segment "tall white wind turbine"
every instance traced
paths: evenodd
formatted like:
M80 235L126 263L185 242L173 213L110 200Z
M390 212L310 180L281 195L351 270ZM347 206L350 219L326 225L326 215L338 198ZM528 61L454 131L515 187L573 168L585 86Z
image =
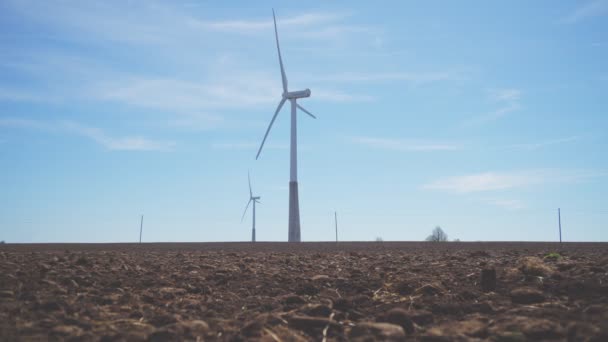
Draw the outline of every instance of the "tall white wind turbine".
M253 196L251 185L250 177L248 172L249 193L250 197L246 207L241 219L241 223L242 222L249 206L249 204L253 202L252 215L253 213L252 222L252 242L256 242L256 231L255 227L256 219L256 203L260 203L259 200L262 197L258 196Z
M297 99L310 97L311 93L310 89L288 92L288 83L282 60L279 43L275 14L273 9L273 16L276 42L281 73L283 91L281 100L271 120L256 156L256 161L262 150L266 139L277 116L285 102L289 100L291 104L291 128L290 151L290 171L289 194L289 214L288 237L289 242L301 242L298 190L297 173L297 130L296 107L316 120L316 117L297 103Z

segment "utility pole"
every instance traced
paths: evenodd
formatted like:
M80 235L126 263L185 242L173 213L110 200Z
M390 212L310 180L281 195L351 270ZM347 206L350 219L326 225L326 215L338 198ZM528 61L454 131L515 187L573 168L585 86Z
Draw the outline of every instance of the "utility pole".
M335 210L334 214L335 218L335 231L336 239L336 243L338 243L338 232L337 217L337 213Z
M143 215L141 215L140 227L140 231L139 242L141 245L142 239L143 223Z
M562 242L562 238L561 221L561 212L559 207L558 209L558 217L559 231L559 235L560 245Z

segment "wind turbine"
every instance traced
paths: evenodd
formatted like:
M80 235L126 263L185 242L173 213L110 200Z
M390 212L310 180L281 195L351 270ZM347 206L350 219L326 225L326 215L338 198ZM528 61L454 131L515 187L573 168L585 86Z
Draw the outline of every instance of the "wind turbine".
M297 130L296 107L316 120L316 117L297 103L297 99L310 97L311 93L310 89L289 92L288 87L288 83L282 60L279 43L275 14L273 9L273 16L276 42L281 73L283 90L282 97L268 127L256 156L257 161L264 145L266 139L277 116L286 101L289 100L291 105L291 127L290 150L290 171L289 194L289 209L288 242L301 242L300 225L298 188L297 175Z
M261 197L257 196L253 196L252 191L250 177L248 172L249 191L250 195L250 197L242 217L240 222L242 222L246 213L250 203L253 202L253 206L252 213L253 211L252 224L252 242L256 242L256 232L255 227L256 213L255 208L256 210L256 203L260 203L259 200Z

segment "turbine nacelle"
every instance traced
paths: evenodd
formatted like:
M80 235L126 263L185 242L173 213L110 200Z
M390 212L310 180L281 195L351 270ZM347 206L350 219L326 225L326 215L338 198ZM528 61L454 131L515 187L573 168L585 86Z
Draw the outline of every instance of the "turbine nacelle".
M286 92L282 94L283 99L291 99L306 98L311 96L311 92L308 88L300 91Z

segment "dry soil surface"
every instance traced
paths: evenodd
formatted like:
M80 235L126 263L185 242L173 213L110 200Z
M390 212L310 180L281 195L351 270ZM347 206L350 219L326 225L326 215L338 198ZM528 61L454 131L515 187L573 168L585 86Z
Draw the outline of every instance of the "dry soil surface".
M369 243L255 243L88 244L0 245L0 340L81 340L92 341L187 340L339 341L406 340L450 341L469 340L514 341L538 340L608 341L608 244L596 243L482 243L373 242Z

